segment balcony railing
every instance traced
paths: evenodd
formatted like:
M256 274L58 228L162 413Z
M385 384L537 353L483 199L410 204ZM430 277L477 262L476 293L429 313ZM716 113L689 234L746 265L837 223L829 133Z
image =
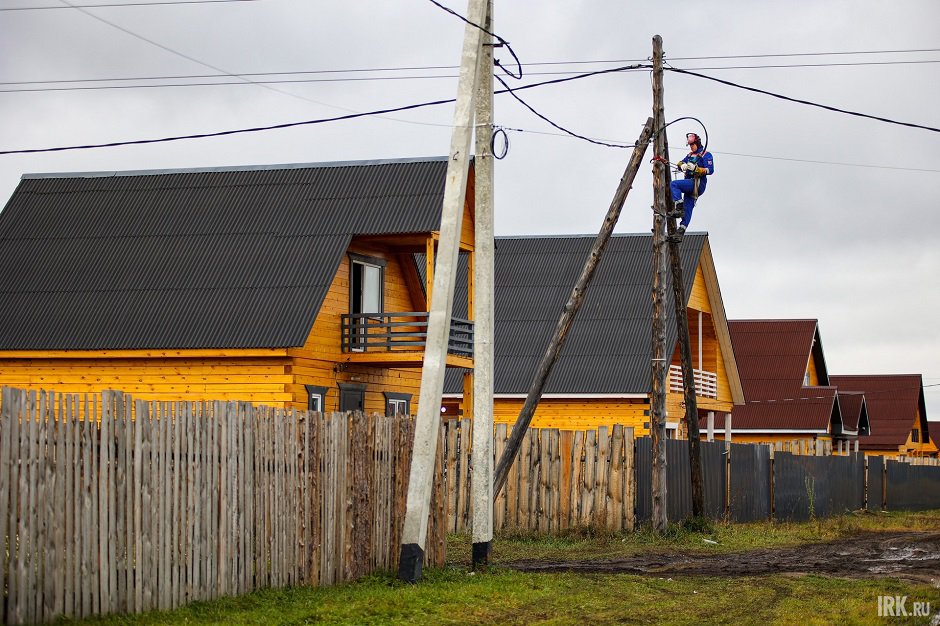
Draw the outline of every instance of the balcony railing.
M394 312L388 313L342 314L342 352L422 352L427 342L428 312ZM455 355L473 357L473 322L464 319L452 318L448 342L448 352Z
M717 373L701 370L693 369L693 378L697 397L698 396L717 399ZM669 369L669 392L682 393L684 392L682 368L677 365L671 365Z

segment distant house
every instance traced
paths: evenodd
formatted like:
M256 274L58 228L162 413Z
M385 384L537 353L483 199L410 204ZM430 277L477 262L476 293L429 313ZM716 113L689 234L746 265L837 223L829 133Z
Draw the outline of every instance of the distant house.
M928 421L928 430L931 442L934 446L940 448L940 421Z
M648 433L651 384L652 262L652 237L648 235L616 235L610 241L547 384L532 423L533 427L575 430L617 424L633 427L637 435ZM511 424L517 418L534 375L596 237L589 236L497 237L495 262L494 421ZM730 340L722 299L707 235L689 233L680 244L699 413L703 422L709 411L719 414L719 420L744 400ZM685 436L680 360L670 278L666 291L666 355L670 361L667 403L670 436ZM470 415L470 405L458 370L448 371L445 389L444 416ZM457 300L454 311L464 310L466 303Z
M793 440L810 440L849 444L869 433L869 416L864 393L844 394L829 377L817 320L731 320L729 326L747 404L734 408L732 415L732 439L741 442L771 442Z
M922 376L918 374L908 375L832 375L829 380L842 391L852 391L864 393L871 426L870 434L859 437L860 449L868 455L903 455L920 456L936 454L937 448L930 440L923 387Z
M285 407L415 413L430 289L413 263L416 251L432 257L439 232L447 159L434 159L225 168L201 170L25 175L0 216L0 384L75 393L119 388L144 399L193 401L234 399ZM472 367L472 322L457 320L452 328L449 366ZM473 178L471 173L464 209L461 253L473 256Z

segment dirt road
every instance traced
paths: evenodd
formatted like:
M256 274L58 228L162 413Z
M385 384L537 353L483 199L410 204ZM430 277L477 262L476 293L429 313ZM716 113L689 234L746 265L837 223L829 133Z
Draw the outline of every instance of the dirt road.
M820 574L860 578L892 577L940 585L940 533L932 532L865 533L831 542L732 553L718 552L666 552L650 553L614 560L560 561L551 562L522 560L502 564L513 569L529 572L574 572L623 573L662 576L695 575L720 576L750 576L787 573Z

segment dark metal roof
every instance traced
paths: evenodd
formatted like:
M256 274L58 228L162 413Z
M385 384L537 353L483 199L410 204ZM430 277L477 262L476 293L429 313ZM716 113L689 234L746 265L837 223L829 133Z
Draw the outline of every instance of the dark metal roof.
M922 376L918 374L907 375L832 375L829 380L839 388L840 392L847 391L864 392L871 432L871 435L858 437L860 449L873 450L896 450L905 443L917 423L922 433L928 431L928 426L923 388Z
M438 229L447 162L442 158L383 162L339 163L204 170L25 176L0 216L0 350L82 350L168 348L250 348L302 346L353 235L429 232Z
M591 394L648 393L650 388L652 294L652 235L616 235L611 238L544 391L548 393ZM595 239L594 235L579 236L519 237L497 237L495 254L494 393L526 393ZM680 246L687 302L707 235L703 233L688 233ZM666 335L667 359L673 353L677 336L672 299L671 274L667 269ZM462 389L458 371L448 371L445 388L448 393L459 393ZM455 316L466 310L466 301L455 297Z

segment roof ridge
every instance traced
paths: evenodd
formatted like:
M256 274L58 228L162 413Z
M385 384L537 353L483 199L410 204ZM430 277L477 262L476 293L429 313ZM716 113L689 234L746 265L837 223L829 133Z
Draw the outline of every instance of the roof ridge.
M405 163L434 162L447 161L447 156L438 156L434 157L408 157L387 159L315 162L278 164L266 164L231 166L222 166L142 170L69 172L27 173L22 174L21 180L55 178L92 178L165 175L174 174L228 172L288 170L297 169L320 169L344 167L386 165Z

